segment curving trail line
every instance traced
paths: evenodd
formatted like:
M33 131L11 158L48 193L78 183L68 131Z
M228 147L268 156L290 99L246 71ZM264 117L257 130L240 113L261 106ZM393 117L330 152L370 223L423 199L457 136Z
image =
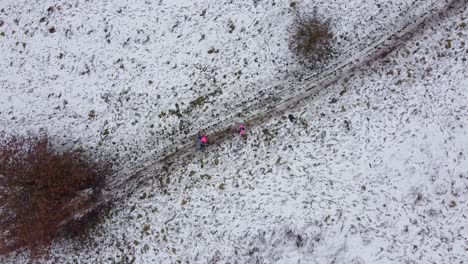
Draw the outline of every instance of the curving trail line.
M448 17L450 12L467 6L468 0L435 0L421 12L411 13L415 10L405 10L401 15L400 27L396 27L394 31L390 32L380 39L372 41L370 45L357 51L351 47L349 52L341 56L335 61L328 64L320 73L304 77L300 80L293 80L284 85L272 86L268 94L263 93L255 95L255 100L245 99L237 105L233 105L233 108L242 107L242 112L226 111L225 118L221 121L215 121L201 129L209 134L211 142L218 143L234 136L232 125L242 120L250 127L263 123L272 117L280 115L286 111L298 106L306 99L313 98L320 91L326 88L338 80L351 75L354 70L364 67L390 53L410 39L422 33L425 27L430 24L434 24ZM167 145L148 154L135 163L124 170L117 172L109 179L103 192L103 199L99 204L118 201L138 190L138 186L144 184L148 178L157 177L162 185L164 179L161 175L173 164L182 165L194 157L195 153L194 142L196 133L177 138L174 142L182 142L178 145ZM424 3L424 0L416 0L415 3Z

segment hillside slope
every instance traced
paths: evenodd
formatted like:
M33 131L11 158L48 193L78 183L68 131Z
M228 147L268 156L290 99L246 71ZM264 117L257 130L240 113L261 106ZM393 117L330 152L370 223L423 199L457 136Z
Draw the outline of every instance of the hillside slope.
M468 143L468 50L466 46L468 8L451 11L449 18L426 27L422 33L402 45L392 53L342 79L321 91L313 98L306 99L288 113L297 118L291 123L286 115L275 117L263 124L248 128L247 140L239 138L214 144L188 162L175 160L163 173L167 182L162 193L159 178L161 172L146 175L147 181L128 198L119 202L104 222L96 228L94 237L84 246L72 241L62 241L54 246L49 263L355 263L464 263L468 249L467 213L468 185L468 166L466 150ZM129 101L140 100L145 107L136 109L138 102L121 108L106 107L96 101L106 88L112 94L135 80L148 81L129 71L127 81L114 81L119 88L113 91L104 78L102 88L94 88L102 76L89 77L90 83L75 90L78 94L95 93L80 99L67 92L62 94L78 105L67 113L81 109L80 119L73 122L55 113L27 126L28 121L35 118L34 112L48 108L40 105L60 102L64 98L48 99L26 92L27 82L16 87L12 83L23 81L21 77L2 76L2 94L12 93L2 98L2 126L7 127L13 115L16 130L45 127L59 134L68 126L72 136L83 133L93 141L106 119L121 125L123 131L104 140L122 138L119 147L130 146L145 136L140 124L150 125L153 112L165 109L162 103L150 109L152 97L161 91L169 110L182 89L162 89L139 97L136 91L125 93ZM357 20L362 6L357 0L347 4L337 1L328 7L354 14L343 19ZM169 10L197 10L185 1L159 1L169 8L156 11L169 13L167 17L177 17ZM21 254L1 259L5 263L22 262L26 259ZM56 78L66 80L58 85L80 83L63 72ZM397 9L408 7L404 1L395 1L390 7ZM275 69L284 69L285 64L263 70L275 76ZM93 119L87 116L89 108L95 108L98 116ZM266 1L256 7L270 10L271 1ZM178 25L178 30L192 32L193 28ZM18 70L6 67L7 61L2 62L11 76ZM207 1L200 3L217 7L225 5ZM38 88L44 95L57 89ZM33 82L50 84L39 77ZM131 5L135 12L142 3ZM24 102L34 103L36 110L30 105L26 107ZM163 76L168 76L170 71L161 70ZM88 105L83 98L94 98ZM130 124L133 119L140 120L137 125ZM115 20L121 5L116 5ZM157 122L171 122L161 117ZM186 103L199 95L194 93ZM343 31L351 30L340 24ZM240 0L238 5L248 8Z

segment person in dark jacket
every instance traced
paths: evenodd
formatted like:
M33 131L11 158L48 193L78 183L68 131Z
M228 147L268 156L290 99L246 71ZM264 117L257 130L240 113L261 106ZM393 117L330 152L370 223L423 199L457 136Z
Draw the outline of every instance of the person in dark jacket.
M203 148L203 144L201 140L201 136L198 136L197 140L196 141L196 149L198 150L202 150Z

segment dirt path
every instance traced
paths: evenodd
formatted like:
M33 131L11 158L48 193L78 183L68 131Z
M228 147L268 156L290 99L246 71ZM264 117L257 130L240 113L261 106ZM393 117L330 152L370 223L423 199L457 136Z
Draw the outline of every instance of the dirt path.
M450 16L451 11L466 7L468 0L451 0L442 5L433 3L430 7L421 14L411 14L411 10L407 10L402 13L401 26L390 33L357 52L351 52L340 57L339 61L328 64L321 73L304 77L300 80L292 81L284 86L272 86L271 93L256 95L255 101L248 97L238 104L243 107L241 112L228 113L221 122L215 121L205 126L203 130L209 135L211 144L217 144L234 136L233 126L241 120L248 124L249 128L260 124L274 116L282 115L286 111L300 106L304 100L312 98L319 92L340 79L350 76L354 70L364 67L377 60L383 58L388 54L397 49L408 40L420 34L426 27ZM140 159L135 165L114 174L104 191L104 202L117 201L138 190L138 186L144 184L149 177L159 177L161 185L164 179L161 175L175 164L181 167L195 156L194 141L196 134L189 134L175 141L182 142L178 145L169 145L155 151Z

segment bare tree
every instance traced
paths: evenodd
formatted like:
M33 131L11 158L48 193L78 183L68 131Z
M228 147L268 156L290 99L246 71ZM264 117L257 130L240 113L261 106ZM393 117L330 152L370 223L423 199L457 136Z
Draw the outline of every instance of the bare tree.
M25 137L0 135L0 224L1 228L0 239L0 253L5 254L21 248L29 249L34 260L43 256L54 239L64 234L67 228L92 213L98 200L104 176L107 171L106 167L91 161L81 151L69 150L58 152L53 150L47 136L31 136Z

